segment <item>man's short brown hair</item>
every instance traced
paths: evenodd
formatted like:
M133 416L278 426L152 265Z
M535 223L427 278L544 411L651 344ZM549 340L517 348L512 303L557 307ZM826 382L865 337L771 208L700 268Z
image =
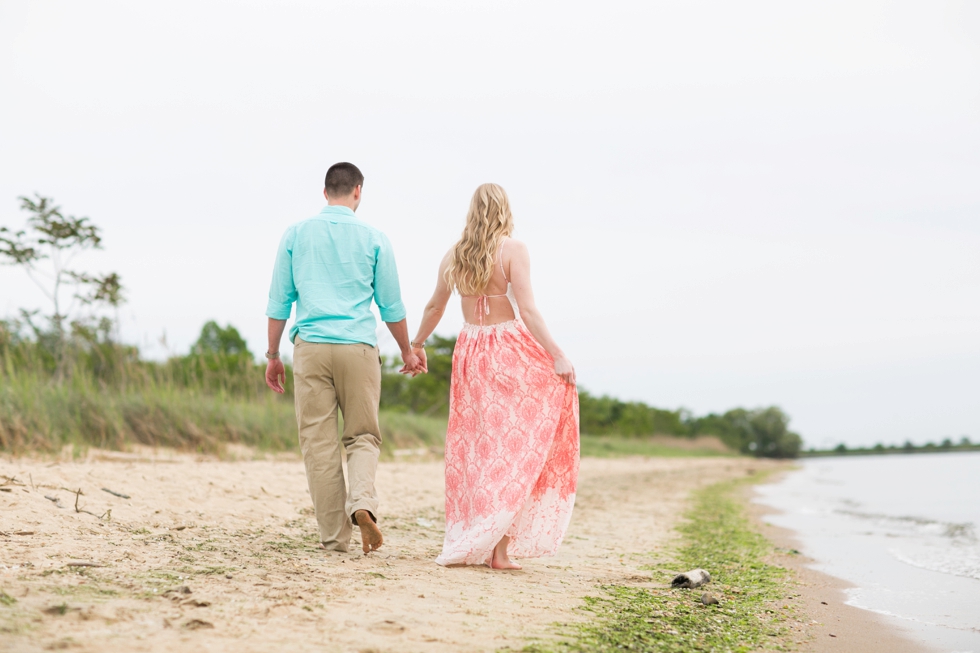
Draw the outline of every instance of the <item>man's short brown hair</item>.
M364 181L364 177L360 170L352 163L344 162L333 164L328 170L325 177L325 190L327 195L335 197L345 197L351 194L356 186L362 186Z

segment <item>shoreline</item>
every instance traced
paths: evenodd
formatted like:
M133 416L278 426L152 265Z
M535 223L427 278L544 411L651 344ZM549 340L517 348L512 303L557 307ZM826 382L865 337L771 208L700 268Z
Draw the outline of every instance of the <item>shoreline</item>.
M779 510L754 502L756 485L747 487L743 495L746 513L753 525L774 547L774 562L790 570L804 610L811 621L807 626L808 639L799 649L808 653L850 653L858 650L864 653L931 653L932 649L896 628L892 622L882 615L846 604L844 590L855 586L847 581L816 570L809 566L817 561L801 553L790 553L802 546L797 532L769 523L766 519L768 515L781 514ZM777 483L787 472L781 472L766 480L765 484Z

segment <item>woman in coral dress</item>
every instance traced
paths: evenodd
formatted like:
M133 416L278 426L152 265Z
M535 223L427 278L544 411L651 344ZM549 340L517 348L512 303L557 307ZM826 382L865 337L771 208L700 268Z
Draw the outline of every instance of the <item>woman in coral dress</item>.
M529 255L525 244L511 238L513 219L505 191L497 184L483 184L473 195L462 237L442 259L434 294L426 307L413 348L424 362L424 341L438 325L453 291L460 293L465 324L456 342L453 360L449 419L445 450L446 530L443 551L435 561L440 565L486 564L496 569L521 569L511 558L531 558L555 554L569 525L574 503L579 463L579 409L573 366L551 336L535 304L531 287Z

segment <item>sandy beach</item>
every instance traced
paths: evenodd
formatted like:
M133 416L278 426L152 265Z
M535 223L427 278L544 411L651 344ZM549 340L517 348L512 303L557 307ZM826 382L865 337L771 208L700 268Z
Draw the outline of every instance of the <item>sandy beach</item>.
M493 651L555 636L554 623L587 619L580 600L604 583L649 585L649 567L669 544L692 489L782 464L739 458L656 458L584 459L576 512L565 544L555 558L527 561L523 572L496 572L481 567L446 569L431 562L441 548L443 511L442 464L435 461L382 463L378 480L386 545L373 555L326 553L318 550L303 468L297 459L220 461L173 453L126 454L92 451L81 461L11 459L0 462L4 493L0 493L0 588L15 602L0 609L0 650L159 651L182 650L237 651L322 650L344 652L393 651ZM817 622L792 621L790 641L813 650L858 650L845 645L860 627L881 627L858 610L821 606L853 624L851 631L819 614ZM829 591L804 574L803 595L785 602L812 610ZM832 622L838 636L830 647L824 632ZM916 650L862 646L862 650Z

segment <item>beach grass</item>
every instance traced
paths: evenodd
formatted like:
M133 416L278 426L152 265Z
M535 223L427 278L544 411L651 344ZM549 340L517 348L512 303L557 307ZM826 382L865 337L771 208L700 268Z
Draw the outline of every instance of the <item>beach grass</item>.
M105 388L87 376L79 375L63 383L53 383L46 379L24 374L7 376L0 390L0 448L16 454L61 452L68 446L81 451L89 447L123 450L133 445L164 447L207 453L220 453L227 443L238 443L268 451L282 451L294 448L296 439L292 403L271 394L261 400L239 398L226 393L207 393L166 383L144 383L130 389Z
M229 444L244 445L259 452L298 452L297 428L292 398L268 393L252 397L225 392L207 392L170 383L146 381L131 388L106 388L87 376L79 375L63 383L53 383L48 379L25 374L6 375L0 387L0 450L18 455L62 453L67 447L79 454L90 448L126 450L136 445L168 448L223 456ZM422 447L439 448L445 440L446 419L384 410L380 415L383 438L382 455L389 459L396 450Z
M693 457L716 456L734 456L739 454L730 450L715 438L693 438L665 436L650 436L646 437L628 436L613 436L605 435L599 436L583 434L580 438L581 455L585 457L597 457L601 458L631 456L656 457Z
M793 617L795 609L785 601L790 590L787 571L768 562L774 547L751 527L739 494L746 484L760 481L761 474L749 478L715 484L695 493L692 505L678 529L681 538L675 550L650 566L652 586L603 585L598 595L586 597L583 609L591 613L589 621L559 626L560 641L531 644L523 650L527 653L571 653L625 651L676 653L692 651L745 652L759 650L788 650L786 620ZM712 582L700 589L670 589L674 573L702 567L711 573ZM703 605L701 597L706 590L721 599L719 605Z

